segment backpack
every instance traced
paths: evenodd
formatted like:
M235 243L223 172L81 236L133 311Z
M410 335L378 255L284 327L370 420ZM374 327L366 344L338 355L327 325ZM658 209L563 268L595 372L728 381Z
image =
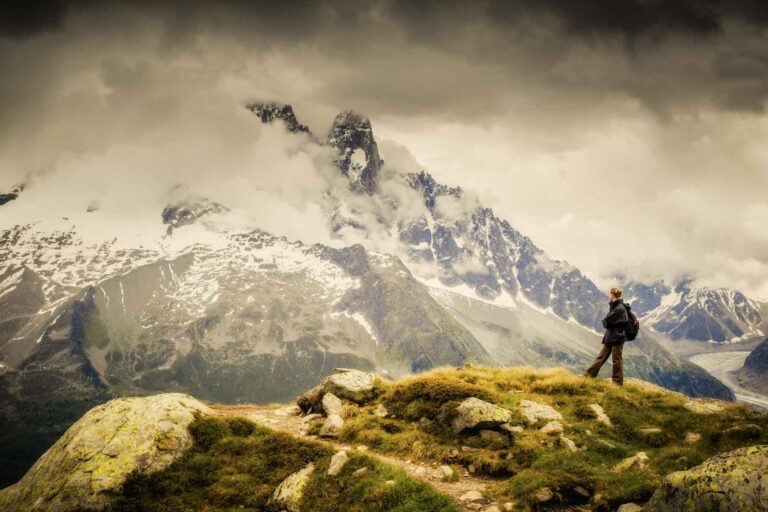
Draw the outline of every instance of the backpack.
M632 312L629 304L624 304L629 320L626 329L625 329L627 341L635 340L638 334L640 328L640 324L638 319L636 315Z

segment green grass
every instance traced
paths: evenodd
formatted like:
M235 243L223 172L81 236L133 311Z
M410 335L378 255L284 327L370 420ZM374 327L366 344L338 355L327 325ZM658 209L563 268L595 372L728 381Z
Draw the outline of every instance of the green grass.
M149 475L134 472L125 483L115 501L107 510L112 512L235 511L268 511L267 502L277 485L288 476L313 461L316 468L307 486L302 511L346 511L351 512L378 511L401 512L434 511L457 512L458 508L446 497L439 494L431 487L410 478L402 471L361 455L350 453L350 459L338 476L327 476L326 472L334 450L319 443L300 440L290 435L272 431L240 418L201 417L195 420L189 428L194 440L193 446L165 470ZM361 476L353 477L352 473L363 466L370 469Z
M524 508L533 506L532 495L543 487L550 487L556 495L549 505L558 508L583 505L589 500L575 490L578 486L599 497L589 503L612 509L624 502L647 500L666 474L698 465L712 455L741 447L768 442L768 415L760 415L740 405L728 404L722 412L709 415L695 414L683 407L688 398L649 386L630 383L620 388L607 381L579 377L562 370L503 369L476 367L438 369L397 382L380 384L379 397L361 407L346 407L342 441L355 444L366 444L372 449L406 458L475 468L475 473L495 478L490 493L497 502L514 501ZM469 434L455 435L449 427L457 405L470 395L510 409L515 415L512 423L526 426L526 430L507 446ZM564 415L565 436L588 449L572 453L561 447L556 436L548 437L538 431L539 425L527 426L516 406L522 398L553 406ZM649 468L618 473L611 471L617 463L641 451L650 457ZM601 404L615 426L610 428L598 422L588 404ZM730 426L753 423L762 427L762 433L724 433ZM380 402L396 417L379 418L371 411ZM643 436L636 431L648 427L662 428L660 435ZM687 432L701 433L701 441L692 445L684 441Z

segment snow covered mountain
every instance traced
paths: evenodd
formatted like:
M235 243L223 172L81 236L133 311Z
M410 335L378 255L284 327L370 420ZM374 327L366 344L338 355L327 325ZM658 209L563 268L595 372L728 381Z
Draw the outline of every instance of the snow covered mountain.
M722 343L732 343L763 337L768 330L768 318L764 315L760 303L747 297L739 291L725 288L696 287L691 279L684 279L672 287L660 281L651 284L633 283L626 288L626 299L632 303L635 311L644 319L646 324L676 340L681 339Z

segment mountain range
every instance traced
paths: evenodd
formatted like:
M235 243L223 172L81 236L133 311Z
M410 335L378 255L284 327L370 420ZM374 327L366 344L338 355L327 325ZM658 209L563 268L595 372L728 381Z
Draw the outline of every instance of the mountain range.
M307 244L257 229L232 230L226 220L231 210L215 197L188 197L157 212L157 228L128 238L104 232L99 240L82 236L83 226L99 218L99 207L91 204L79 219L36 219L0 229L0 438L2 442L0 485L14 481L84 411L115 396L181 391L209 400L228 403L288 401L340 366L375 371L393 377L438 367L476 364L558 366L581 372L598 350L606 304L605 293L578 269L563 261L553 260L531 240L459 188L440 184L423 169L399 173L385 166L368 117L347 110L336 117L327 137L320 138L298 121L291 106L269 103L247 106L262 123L279 124L306 143L328 147L334 155L332 163L349 184L345 190L327 188L327 225L333 244ZM737 292L676 286L674 293L661 283L646 286L635 283L627 289L647 327L625 352L627 373L690 395L733 399L732 391L701 368L678 357L662 346L670 339L723 341L765 332L763 306ZM20 187L2 209L26 200Z

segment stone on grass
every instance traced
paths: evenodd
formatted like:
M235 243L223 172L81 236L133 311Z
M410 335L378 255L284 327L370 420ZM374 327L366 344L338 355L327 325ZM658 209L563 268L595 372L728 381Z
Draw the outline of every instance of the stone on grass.
M695 399L693 400L689 400L684 403L684 406L687 410L696 414L705 414L703 415L719 413L723 411L724 407L718 403L700 399Z
M577 452L579 450L578 449L574 441L562 435L560 437L560 441L562 445L566 447L569 451L573 452Z
M327 473L328 475L333 476L337 476L349 460L348 454L346 450L341 450L336 453L332 456Z
M694 444L698 443L701 439L702 438L701 434L697 433L688 432L687 434L686 432L685 440L687 444Z
M549 487L545 487L538 490L533 496L534 501L538 503L545 503L550 501L554 497L554 493L552 491Z
M536 402L528 400L520 400L519 405L522 413L528 422L532 424L542 420L562 420L563 418L561 414L549 405L540 404Z
M465 493L460 496L459 500L463 502L474 503L483 502L487 501L480 491L474 490Z
M454 418L452 426L455 433L459 433L467 429L487 429L496 428L512 419L512 412L508 410L474 397L470 397L463 401L457 408L457 416Z
M558 421L552 421L544 425L540 430L540 432L549 435L559 434L563 432L564 428L562 424Z
M19 482L0 491L0 510L37 511L85 509L101 509L108 505L130 473L135 470L149 475L167 467L193 444L188 428L196 414L211 414L210 408L186 394L169 393L139 398L118 398L93 408L69 428L57 442L43 454Z
M322 399L322 405L326 415L329 416L334 414L340 416L343 408L342 400L332 393L326 393Z
M651 428L641 428L636 430L637 433L645 437L648 437L658 435L663 433L662 428L653 427Z
M617 512L642 512L644 508L634 503L628 503L620 506L617 510Z
M335 369L336 373L323 379L321 386L322 386L325 392L329 392L334 394L340 398L359 403L364 402L370 391L374 389L375 384L376 374L364 372L358 370L338 368L340 369Z
M674 472L666 476L659 487L643 510L647 512L662 512L682 510L733 512L749 511L754 512L768 512L768 445L758 445L716 455L700 465L685 471Z
M438 468L437 473L438 478L443 479L441 480L449 481L453 479L455 473L452 467L445 465L443 465Z
M322 399L325 392L322 386L319 385L309 390L299 397L296 402L299 408L305 413L322 413Z
M386 418L389 414L387 409L386 408L383 404L378 404L374 409L373 414L381 418Z
M649 460L648 456L643 452L638 452L637 454L622 461L617 464L613 469L614 472L621 472L629 470L642 470L646 469L647 463Z
M319 435L322 437L330 437L328 438L338 437L341 433L344 426L344 422L342 418L337 414L332 414L326 418L326 420L321 428Z
M352 474L353 477L358 477L362 476L368 472L370 468L366 467L362 467L354 471Z
M290 512L300 512L300 507L308 481L315 468L313 463L310 463L302 469L290 475L278 485L273 494L268 501L268 507L274 510L284 510Z
M612 427L612 423L610 419L599 404L590 404L589 407L593 412L598 422L602 423L608 427Z

